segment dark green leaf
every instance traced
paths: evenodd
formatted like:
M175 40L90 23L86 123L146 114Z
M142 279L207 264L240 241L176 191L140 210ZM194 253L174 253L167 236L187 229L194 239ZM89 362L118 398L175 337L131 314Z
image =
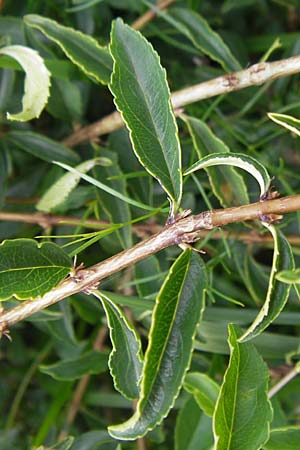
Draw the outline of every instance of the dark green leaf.
M24 17L25 24L36 29L37 29L45 35L49 39L55 42L61 48L68 58L84 72L95 80L105 84L109 82L112 69L112 60L107 48L101 47L95 39L88 35L69 27L62 26L55 21L35 14L31 14Z
M107 369L107 365L108 359L107 354L92 350L74 358L66 359L57 363L49 365L41 365L40 370L44 373L46 373L55 379L65 381L78 379L87 374L98 374L105 371Z
M6 134L7 141L22 151L25 151L39 158L48 162L57 161L69 164L79 163L79 156L72 150L60 143L44 136L38 133L27 131L12 131Z
M229 365L226 371L215 411L214 418L215 450L242 450L259 450L269 438L269 425L272 418L272 407L267 395L268 385L268 369L264 362L252 343L239 344L238 339L241 334L240 330L235 326L229 324L229 342L231 355Z
M110 336L113 348L109 358L109 366L111 374L114 380L114 385L116 389L126 397L132 399L137 398L140 393L139 385L141 377L143 364L141 345L139 337L134 329L120 308L116 306L109 297L100 292L93 292L93 295L100 299L106 314L108 326L109 326Z
M110 88L115 98L115 102L129 128L134 150L141 163L148 171L152 175L157 178L172 202L172 210L177 210L180 203L182 192L181 161L181 153L176 123L170 101L170 94L166 79L166 73L162 68L157 54L152 47L139 32L135 31L118 19L113 25L110 49L114 60L114 69L111 81Z
M219 394L220 388L218 384L206 374L195 372L191 372L186 375L184 382L184 388L193 395L198 405L208 416L212 416L214 411L216 402Z
M72 265L70 257L59 247L53 243L47 242L40 245L35 241L30 239L16 239L14 240L6 240L0 246L0 299L4 300L14 296L20 300L32 298L42 295L49 291L68 275Z
M77 437L72 445L71 450L103 450L114 450L116 446L116 441L112 439L106 431L100 430L86 432Z
M287 427L279 428L271 430L270 437L267 443L263 447L264 450L295 450L299 448L300 438L300 426L291 426Z
M178 394L191 359L195 332L204 308L204 295L207 283L205 266L198 254L187 249L174 263L159 293L154 311L148 346L146 353L141 384L141 395L138 401L136 413L125 423L108 428L111 436L124 440L132 440L145 434L159 424L168 413Z

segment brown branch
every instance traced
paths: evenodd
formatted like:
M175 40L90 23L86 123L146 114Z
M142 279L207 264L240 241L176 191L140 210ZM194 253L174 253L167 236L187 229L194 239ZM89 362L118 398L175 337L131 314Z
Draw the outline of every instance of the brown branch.
M156 13L153 9L149 9L148 11L131 24L131 27L137 30L139 30L156 17ZM156 4L156 8L163 9L165 9L170 5L177 0L164 0Z
M206 211L198 215L190 216L177 220L174 224L167 226L161 231L148 239L139 243L133 247L109 258L89 268L79 270L76 279L71 277L65 280L52 290L41 297L23 302L19 306L3 312L0 317L0 331L4 332L12 325L53 304L69 296L84 290L90 289L103 279L169 246L182 243L196 241L198 230L209 230L232 223L258 219L268 215L282 215L294 211L300 210L300 194L286 197L225 209Z
M269 63L263 62L254 65L245 70L235 72L174 92L171 97L173 107L175 112L184 106L204 99L238 90L255 85L260 85L278 78L295 74L300 72L300 56L296 56ZM78 130L64 140L64 144L71 147L79 144L87 140L92 140L100 136L111 132L125 125L120 114L116 111L109 115L92 124Z

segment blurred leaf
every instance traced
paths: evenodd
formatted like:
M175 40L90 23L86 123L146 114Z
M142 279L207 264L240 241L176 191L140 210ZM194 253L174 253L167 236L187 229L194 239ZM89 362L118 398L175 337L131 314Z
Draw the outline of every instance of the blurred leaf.
M78 155L72 150L62 144L43 135L35 132L27 131L11 131L6 134L7 141L15 146L19 149L27 152L39 158L48 162L52 162L53 160L71 164L77 163L79 159Z
M77 437L72 445L71 450L101 450L99 449L108 450L114 450L116 446L116 441L110 437L107 431L99 430L92 431L86 432Z
M66 359L57 363L49 365L42 365L39 367L42 372L49 375L55 379L65 381L78 379L87 374L98 374L105 371L107 367L108 358L106 353L99 352L94 350L91 350L74 358Z
M249 198L244 180L241 175L237 173L233 167L217 168L206 168L210 181L211 186L214 193L219 200L222 206L226 207L234 205L246 204L249 203ZM200 159L210 154L217 153L230 153L229 148L216 136L212 132L204 122L198 119L184 115L180 115L187 125L193 141L194 146Z
M268 113L268 117L276 123L287 129L298 136L300 136L300 119L295 118L295 117L284 114L274 113Z
M300 268L293 270L285 270L280 272L276 274L276 279L284 283L291 284L300 284Z
M62 26L55 21L35 14L29 14L24 17L25 24L30 27L37 29L49 39L56 43L70 60L95 81L105 84L109 82L112 69L112 60L107 48L101 47L95 39L88 35L69 27Z
M91 7L103 1L104 0L78 0L80 1L73 0L73 2L74 6L67 8L66 11L70 13L79 12Z
M132 440L145 434L159 424L168 413L178 395L185 373L189 366L192 354L194 335L204 308L204 296L207 282L205 265L198 254L188 249L179 256L171 268L158 296L153 313L152 325L150 330L148 347L146 352L141 384L141 395L138 401L136 413L125 423L109 427L109 432L113 437L124 440Z
M16 60L22 67L26 74L24 88L24 94L22 100L22 111L15 114L7 113L7 119L14 121L27 121L39 117L48 100L50 83L50 74L45 65L43 60L35 50L19 45L14 45L0 48L0 55L6 55Z
M65 201L81 180L80 176L71 172L68 172L57 180L43 195L39 201L36 205L37 210L45 212L49 212ZM85 161L76 167L77 170L84 173L89 171L97 164L102 162L99 159L95 158L93 159Z
M21 300L32 298L43 295L54 287L67 276L72 266L72 262L68 255L59 247L53 243L47 242L39 245L36 241L29 239L4 240L0 246L0 300L8 299L13 296Z
M300 425L296 426L293 426L274 429L271 430L270 437L266 444L263 447L264 450L295 450L299 447L300 437Z
M70 80L59 79L53 78L51 85L50 97L46 108L49 113L56 118L60 119L65 121L68 120L72 121L80 119L82 112L82 103L81 94L78 86L74 83L70 83Z
M114 69L110 85L111 90L115 98L115 102L129 128L134 150L139 160L149 173L158 180L172 202L171 214L179 208L182 192L181 161L181 153L176 122L171 107L169 89L166 80L166 73L162 68L157 54L141 34L123 23L120 18L114 22L112 30L112 40L110 48L114 61Z
M175 431L175 450L211 450L213 444L212 421L210 418L203 413L192 396L184 405L180 410L177 417Z
M138 293L141 298L145 298L152 295L160 290L161 285L164 275L161 271L158 258L154 255L152 255L135 264L136 288Z
M64 441L59 442L52 446L48 449L46 450L70 450L74 440L74 437L68 437L63 440ZM37 448L36 450L43 450L46 448L42 446L42 447Z
M118 308L109 297L98 291L93 291L93 295L97 297L101 302L105 311L113 349L109 358L109 368L114 381L114 385L117 390L127 398L132 399L139 397L140 392L139 385L141 377L143 365L143 359L140 339L135 330L119 307Z
M229 449L232 450L259 450L268 439L269 435L269 424L272 418L272 411L271 404L267 397L268 381L268 369L264 362L252 343L239 344L238 339L241 334L237 326L229 325L229 342L231 355L228 367L226 371L214 415L215 450Z
M184 382L184 389L192 394L199 407L204 411L207 416L213 416L214 411L216 402L220 391L219 385L212 379L207 375L202 373L196 372L191 372L186 375Z

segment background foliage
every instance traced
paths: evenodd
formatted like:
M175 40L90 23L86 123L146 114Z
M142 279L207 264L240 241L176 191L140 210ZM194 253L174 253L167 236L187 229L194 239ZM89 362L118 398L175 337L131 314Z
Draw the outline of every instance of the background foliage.
M112 19L120 16L128 25L147 10L147 2L126 0L17 2L7 0L2 3L0 22L0 41L2 45L24 45L39 51L52 75L49 102L39 119L28 122L8 122L5 112L20 112L24 80L23 71L8 69L3 56L0 75L1 140L0 145L0 201L2 211L34 213L38 210L85 219L94 218L114 224L127 223L123 228L109 227L105 233L70 223L43 228L38 225L4 221L0 223L0 240L52 235L52 242L64 247L72 257L77 252L79 261L89 266L131 246L168 219L168 203L163 189L139 163L134 154L127 131L121 128L93 143L82 144L71 151L60 143L76 129L100 119L115 109L111 93L105 84L109 81L111 61L105 50L95 67L76 53L77 66L66 56L71 49L62 48L51 38L51 21L46 33L39 32L41 25L34 15L23 20L23 15L36 14L95 37L100 45L109 44ZM74 438L52 448L91 449L115 449L120 444L107 433L107 426L122 422L132 415L132 402L114 389L108 365L111 344L106 334L106 317L98 299L81 293L50 308L15 326L11 331L13 342L1 339L0 420L0 448L24 450L41 445L54 446L62 430ZM238 387L239 398L244 395L250 380L255 380L256 370L261 374L260 399L266 394L267 370L259 355L266 361L273 385L289 370L289 365L297 361L299 350L299 299L295 289L291 289L288 304L275 323L238 353L236 338L241 334L237 326L230 326L231 361L229 369L228 322L246 328L254 318L265 298L272 259L271 246L267 239L257 243L250 241L261 229L259 224L238 224L227 228L228 234L213 231L196 246L203 249L209 281L205 311L195 339L195 349L184 387L167 419L147 435L146 441L122 442L122 449L150 448L171 449L210 449L213 444L211 417L225 372L228 383L221 391L228 389L239 364L251 356L251 369ZM259 61L285 58L299 53L299 1L246 0L204 1L177 1L166 17L155 18L142 29L143 34L156 50L167 73L167 81L171 92L247 66ZM178 123L184 169L209 152L242 152L259 160L274 178L273 184L283 196L299 192L300 140L267 118L268 111L299 116L299 76L293 76L189 105ZM115 305L122 305L141 338L142 349L146 348L155 299L170 267L181 251L175 245L135 265L133 269L118 273L100 284L107 296L100 299L112 322L119 313L119 325L131 341L136 357L140 350L136 335ZM181 206L197 212L258 199L259 193L255 181L249 175L221 167L198 172L185 180ZM271 438L264 448L285 450L282 441L296 449L299 428L290 428L282 439L283 427L299 425L300 381L296 377L272 399L273 420L266 400L255 418L271 421ZM77 178L65 179L61 202L53 202L59 189L52 194L50 206L44 195L57 179L66 173L59 165L50 164L53 159L74 166L123 195L122 199ZM279 227L288 238L299 234L299 213L286 216ZM87 375L89 380L74 421L65 420L69 410L74 411L74 393ZM172 174L175 188L161 184L176 204L181 195L176 174ZM215 434L222 433L222 397L217 405ZM240 433L232 437L232 450L254 440L245 435L245 443L239 443ZM299 241L291 240L296 267L299 267ZM126 384L119 389L130 398L136 396ZM130 222L147 220L148 231ZM176 266L187 264L191 261L186 253ZM248 239L236 239L237 233L247 233ZM196 12L204 19L190 20ZM117 88L112 81L111 90L116 95ZM98 73L102 62L107 70ZM120 50L112 46L113 57ZM65 260L63 275L69 271ZM74 40L71 34L69 43L72 47ZM134 94L138 88L129 86ZM135 367L138 379L140 367Z

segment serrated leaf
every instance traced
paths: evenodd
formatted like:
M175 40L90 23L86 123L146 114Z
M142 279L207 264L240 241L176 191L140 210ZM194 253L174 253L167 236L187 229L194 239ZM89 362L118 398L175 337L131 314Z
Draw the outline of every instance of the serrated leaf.
M271 231L274 241L274 247L273 258L267 294L265 301L258 315L247 330L240 339L240 342L244 342L258 335L276 319L284 307L288 299L291 285L283 283L276 278L276 273L280 271L294 269L294 261L292 251L289 243L281 231L276 228L272 225L263 224Z
M79 157L75 152L64 145L45 136L35 132L27 131L10 131L6 136L7 141L15 146L19 149L27 152L47 162L58 161L63 163L72 164L79 162Z
M165 70L161 67L158 55L148 41L139 33L123 23L120 18L113 22L110 48L114 63L114 69L109 87L113 94L115 103L129 129L134 151L140 162L152 176L158 180L172 202L172 209L171 214L178 209L182 194L181 155L177 126L170 102L170 92L166 80Z
M36 209L45 212L49 212L61 204L67 199L70 194L76 187L80 181L81 177L78 175L71 172L68 172L57 180L44 194L36 205ZM79 171L85 173L91 170L99 161L97 158L85 161L75 168Z
M98 374L105 371L107 369L107 365L108 359L107 354L93 350L92 350L78 356L74 358L66 359L57 363L49 365L42 365L39 367L42 372L47 374L56 379L65 381L78 379L87 374Z
M177 417L175 431L175 450L211 450L213 443L212 422L211 417L205 416L192 396L180 410Z
M191 393L194 397L196 401L200 408L204 411L207 416L212 416L214 412L216 402L219 394L220 388L218 384L212 379L207 375L202 373L196 372L191 372L186 375L184 382L184 389Z
M300 119L298 119L292 116L284 114L276 113L268 113L268 117L276 123L287 129L298 136L300 136Z
M244 180L240 174L232 167L226 167L222 168L214 167L204 169L207 171L212 189L215 195L219 200L222 206L226 207L234 205L245 204L249 203L249 198ZM198 119L184 115L180 116L186 123L195 148L200 159L214 153L226 153L230 154L230 150L210 129L204 122Z
M207 281L205 266L199 255L189 249L179 256L171 268L158 296L154 310L147 351L146 352L141 384L141 392L136 411L130 419L122 424L109 427L109 432L113 437L123 440L133 440L145 434L159 424L168 413L177 396L190 363L193 347L193 339L204 308L204 297Z
M195 163L188 169L184 173L185 176L196 171L200 169L205 169L213 166L222 165L238 167L246 171L255 177L260 187L260 195L262 196L268 191L271 181L271 179L266 169L260 162L253 158L249 156L239 153L214 153L201 159Z
M14 45L0 48L0 55L6 55L16 60L21 66L25 72L24 94L22 100L22 111L15 114L7 113L7 119L14 121L27 121L39 117L48 100L50 83L50 73L46 67L43 60L35 50L21 45Z
M143 364L142 352L140 339L135 330L122 311L108 296L96 291L93 293L101 302L105 311L113 349L109 357L109 368L114 381L114 385L117 390L126 397L130 399L134 399L138 397L140 393L139 385L141 377Z
M284 283L291 284L300 284L300 268L293 270L284 270L276 274L276 279Z
M241 70L241 66L221 37L213 30L205 19L199 14L187 8L172 8L168 11L168 15L175 21L174 26L182 32L187 38L191 40L193 44L205 54L215 61L217 61L228 72ZM167 20L167 14L165 16Z
M241 333L237 326L229 325L229 335L230 359L221 388L214 415L213 421L215 440L215 450L259 450L268 439L270 423L272 419L272 407L267 395L268 383L268 369L266 365L252 343L239 344L238 339Z
M299 448L300 438L300 425L296 426L292 426L288 427L276 428L271 430L270 437L267 443L263 447L264 450L295 450Z
M0 300L6 300L13 296L21 300L38 297L49 291L69 274L72 264L72 260L60 247L53 243L47 242L40 245L35 241L30 239L17 239L13 240L5 240L0 245Z
M112 69L112 59L107 48L100 46L96 40L90 36L83 33L72 28L60 25L56 21L34 14L29 14L24 17L25 24L30 27L37 29L49 39L56 43L70 60L95 81L105 84L109 82Z

